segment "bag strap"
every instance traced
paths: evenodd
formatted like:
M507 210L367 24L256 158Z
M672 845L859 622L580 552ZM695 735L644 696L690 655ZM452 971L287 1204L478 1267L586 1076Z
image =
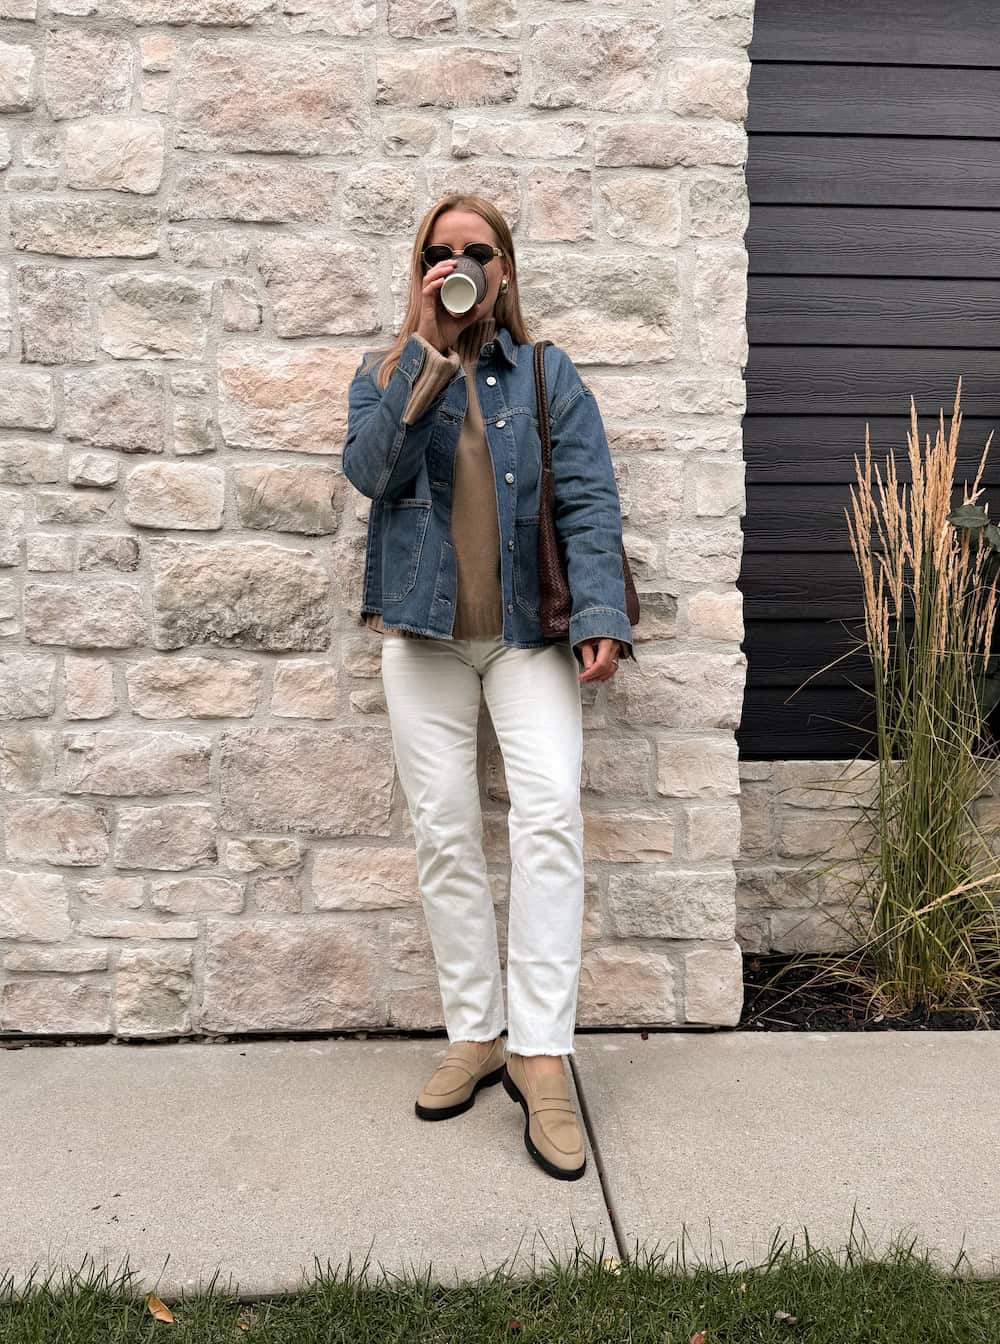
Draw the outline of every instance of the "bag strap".
M550 340L541 340L534 343L533 350L534 369L538 414L539 432L542 450L541 459L543 469L552 470L552 452L551 433L544 362L544 348L553 344Z

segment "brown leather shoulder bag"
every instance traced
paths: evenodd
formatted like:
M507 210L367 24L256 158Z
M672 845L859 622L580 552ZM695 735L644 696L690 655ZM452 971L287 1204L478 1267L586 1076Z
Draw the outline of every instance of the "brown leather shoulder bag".
M538 538L538 556L541 626L544 637L560 637L568 634L572 605L572 597L567 579L563 547L555 526L551 434L544 364L544 347L554 344L546 339L534 343L533 352L539 428L541 443L541 467ZM621 557L626 600L626 613L632 626L638 624L640 613L639 602L625 548L622 543Z

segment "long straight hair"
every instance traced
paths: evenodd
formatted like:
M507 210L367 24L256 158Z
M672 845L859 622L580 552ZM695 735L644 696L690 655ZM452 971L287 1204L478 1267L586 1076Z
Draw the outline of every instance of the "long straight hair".
M411 256L409 295L406 311L400 332L380 365L376 378L377 383L382 389L386 386L408 339L419 325L423 283L422 250L427 246L435 221L448 209L461 209L479 214L492 228L497 245L503 249L510 268L509 286L506 294L498 294L493 311L498 328L506 325L515 343L531 342L520 306L513 238L507 222L493 203L478 194L451 193L439 199L427 212L421 221L415 237ZM375 351L372 356L378 357L383 351Z

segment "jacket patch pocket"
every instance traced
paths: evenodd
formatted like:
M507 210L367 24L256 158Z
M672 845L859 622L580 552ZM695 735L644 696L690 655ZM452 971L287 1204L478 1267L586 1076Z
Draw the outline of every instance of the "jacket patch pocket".
M515 519L513 567L513 584L515 601L520 609L529 616L538 616L540 602L538 564L538 541L539 515Z
M407 595L414 586L430 515L431 501L413 498L402 498L384 503L382 541L382 598L388 601L398 601Z

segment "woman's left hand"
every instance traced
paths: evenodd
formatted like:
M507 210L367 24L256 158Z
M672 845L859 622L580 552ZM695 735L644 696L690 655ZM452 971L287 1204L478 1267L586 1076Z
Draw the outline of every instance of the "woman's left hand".
M581 641L576 647L580 650L584 665L584 671L579 674L578 681L583 682L602 682L610 679L617 672L621 648L620 642L616 638L605 637Z

